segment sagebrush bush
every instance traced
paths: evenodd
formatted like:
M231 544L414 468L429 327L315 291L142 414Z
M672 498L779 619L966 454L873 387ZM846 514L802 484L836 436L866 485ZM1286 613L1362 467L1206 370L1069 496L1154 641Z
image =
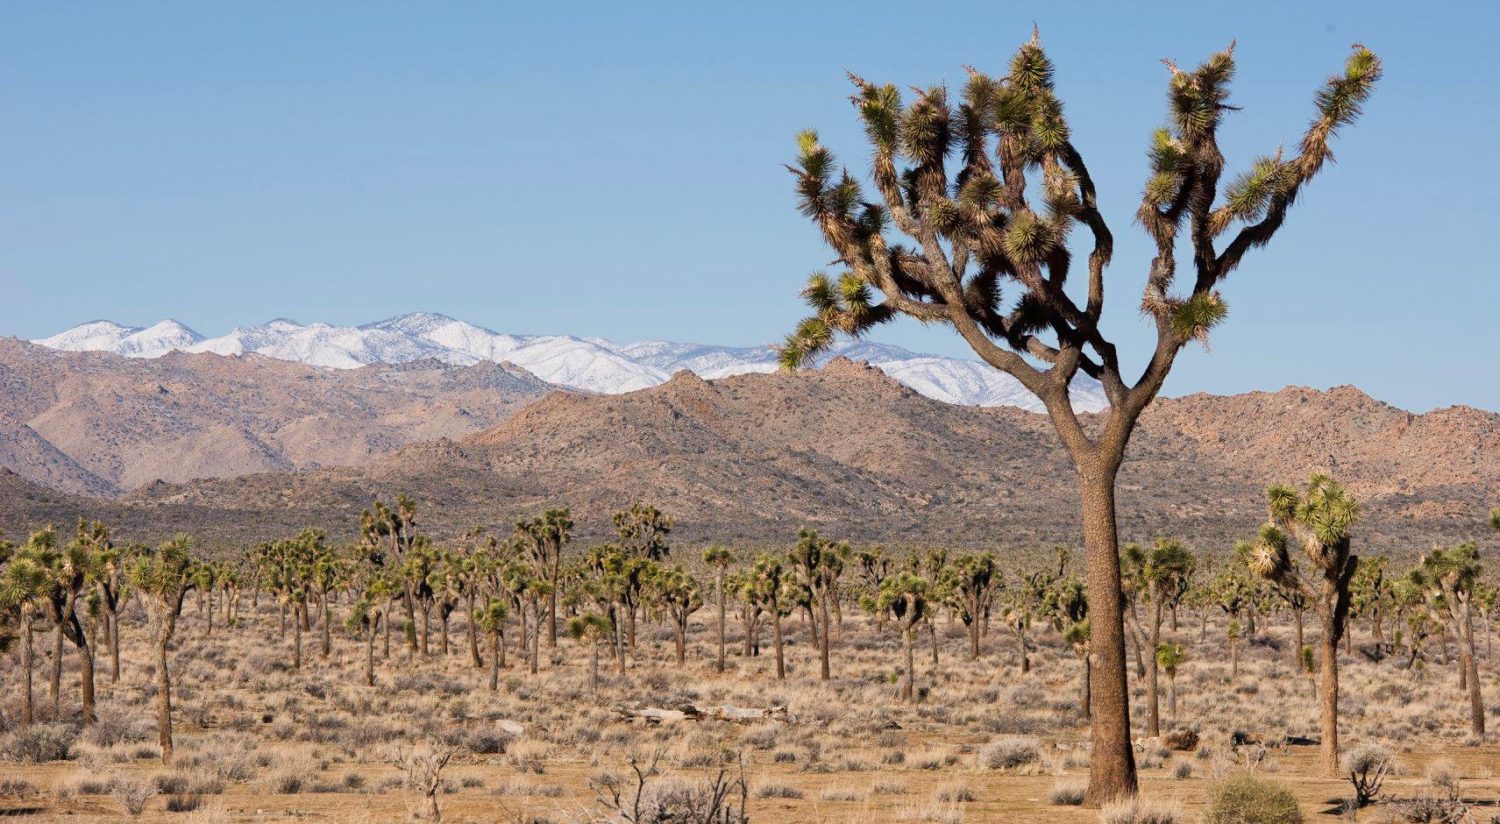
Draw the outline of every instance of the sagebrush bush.
M1041 745L1038 739L1027 736L1006 735L993 739L982 748L979 755L981 764L988 769L997 770L1009 770L1039 763L1041 758Z
M1204 815L1204 824L1302 824L1303 818L1293 794L1281 783L1241 771L1225 777L1211 786L1208 795L1208 808Z
M78 736L77 730L69 724L36 724L15 730L0 738L0 761L39 763L68 760Z
M1048 799L1051 804L1065 806L1081 806L1086 798L1087 783L1080 781L1059 781L1049 790Z

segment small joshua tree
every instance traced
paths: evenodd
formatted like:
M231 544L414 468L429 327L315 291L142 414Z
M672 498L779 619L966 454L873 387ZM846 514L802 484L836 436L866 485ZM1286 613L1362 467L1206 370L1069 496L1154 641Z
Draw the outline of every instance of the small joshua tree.
M32 534L26 545L5 563L0 573L0 610L15 610L19 619L19 638L23 688L22 697L22 724L28 726L35 723L36 715L33 685L33 675L35 667L33 638L36 616L43 610L52 588L52 579L44 563L39 563L33 556L39 552L50 551L54 537L50 528Z
M883 580L878 594L872 599L866 599L865 606L872 612L888 613L894 619L901 634L905 659L905 675L900 697L909 703L916 704L915 681L915 639L919 626L926 617L932 584L925 578L910 571L902 571Z
M579 644L588 648L590 653L590 686L591 694L597 694L599 679L599 647L609 641L612 630L612 622L605 616L596 612L588 612L571 617L567 623L567 634Z
M1170 713L1175 723L1177 715L1177 694L1175 686L1175 680L1179 670L1186 659L1183 646L1179 644L1160 644L1157 648L1155 656L1155 663L1158 668L1167 675L1169 682L1169 697L1168 704Z
M685 665L687 628L690 616L703 606L702 590L696 580L679 565L669 568L661 565L654 570L649 583L654 598L671 620L674 632L676 663L680 666Z
M489 640L489 689L493 692L498 690L498 671L504 664L504 628L509 606L499 598L492 598L481 608L477 610L473 618L479 628Z
M728 569L735 561L735 556L729 549L719 546L710 546L703 554L704 563L714 570L717 605L717 644L716 671L721 673L725 671L726 663L726 578Z
M1482 571L1477 544L1471 541L1449 549L1432 550L1423 557L1418 572L1419 580L1442 597L1434 600L1440 602L1460 643L1460 666L1470 705L1471 732L1477 737L1485 734L1485 713L1477 667L1474 616L1474 593Z
M821 538L815 530L804 529L800 531L798 541L789 556L790 562L809 593L817 610L817 621L820 663L820 680L827 681L831 676L830 660L831 634L830 609L845 560L852 553L848 545Z
M1317 609L1323 632L1319 641L1319 663L1321 671L1321 741L1319 761L1326 775L1333 777L1339 772L1338 725L1338 645L1345 628L1351 600L1350 585L1359 561L1351 551L1352 529L1360 514L1359 503L1328 475L1314 474L1302 492L1287 486L1273 486L1267 490L1271 522L1264 525L1249 557L1252 570L1283 589L1298 592ZM1303 575L1301 565L1289 554L1292 544L1302 548L1313 579Z
M1146 736L1153 737L1160 736L1158 660L1154 652L1161 647L1161 630L1165 612L1181 591L1181 585L1191 576L1195 561L1191 552L1177 539L1158 539L1149 549L1128 543L1123 553L1126 590L1135 594L1136 601L1145 600L1149 609L1148 622L1142 629L1134 603L1127 614L1139 645L1152 652L1146 672L1147 712Z
M1137 419L1157 395L1184 345L1207 335L1227 312L1218 288L1252 249L1269 243L1303 188L1330 160L1329 138L1356 118L1380 74L1380 59L1362 45L1315 95L1316 113L1294 154L1263 157L1219 192L1225 161L1216 142L1234 70L1233 45L1190 72L1169 62L1169 122L1152 138L1150 175L1136 219L1156 244L1139 307L1155 325L1156 343L1147 365L1133 378L1104 332L1105 271L1113 256L1113 236L1098 206L1095 187L1055 94L1053 65L1035 36L1014 55L1005 78L994 78L972 69L956 106L945 85L919 90L908 104L895 85L880 85L852 76L855 103L870 141L876 198L869 199L855 177L843 171L812 130L799 134L795 178L800 210L815 223L845 271L835 276L813 275L804 293L814 312L787 339L780 353L784 367L799 368L829 346L837 334L857 335L902 315L952 327L984 362L1011 375L1042 401L1078 472L1091 600L1095 601L1093 653L1101 671L1093 692L1094 720L1089 802L1096 805L1137 791L1130 732L1115 506L1116 477ZM1098 426L1086 427L1071 408L1070 389L1080 372L1101 382L1110 405ZM1091 236L1085 295L1080 301L1066 287L1074 259L1066 240L1077 224ZM1185 295L1173 295L1179 234L1186 223L1193 256L1193 281Z

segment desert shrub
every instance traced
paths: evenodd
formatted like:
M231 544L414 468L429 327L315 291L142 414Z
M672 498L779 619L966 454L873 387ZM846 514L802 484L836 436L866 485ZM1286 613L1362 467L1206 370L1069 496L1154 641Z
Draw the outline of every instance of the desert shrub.
M757 787L754 794L757 799L775 798L788 799L800 799L804 797L804 793L798 789L787 785L771 784L766 784Z
M1243 772L1229 775L1212 785L1209 790L1208 808L1204 816L1204 824L1302 824L1303 817L1292 794L1280 783Z
M152 779L157 792L164 795L174 795L188 792L189 784L189 779L187 775L179 773L158 774Z
M474 754L504 754L515 738L509 733L499 730L478 730L468 735L462 743L464 747Z
M764 725L748 729L742 737L741 742L747 746L760 750L772 750L778 743L782 734L781 727L774 725Z
M366 783L364 776L357 772L351 771L345 774L341 782L342 786L347 790L352 791L356 791L362 789Z
M117 776L110 781L111 794L121 805L127 814L133 817L141 815L149 801L156 795L156 788L150 783L123 776Z
M166 801L166 808L168 812L179 813L192 812L198 810L202 803L202 796L194 793L179 795L170 795Z
M1458 798L1461 790L1461 777L1455 765L1447 759L1439 759L1430 763L1425 772L1425 779L1429 786L1446 797L1453 798Z
M1356 807L1363 807L1372 802L1378 793L1385 778L1394 768L1394 757L1389 750L1378 745L1366 744L1348 751L1341 760L1341 770L1351 783L1355 792L1354 802Z
M460 786L465 789L479 789L485 787L485 779L481 776L464 776L460 782Z
M1059 781L1053 785L1048 794L1048 799L1051 804L1065 806L1081 806L1085 799L1087 786L1085 782L1079 781Z
M1174 804L1135 798L1106 805L1100 812L1100 824L1186 824L1187 818L1180 808Z
M28 800L40 796L40 791L36 785L28 781L21 779L0 779L0 797L6 797L21 800Z
M549 747L541 742L531 741L524 741L509 747L508 754L511 761L518 770L523 773L529 772L540 775L545 773L546 760L551 754Z
M288 771L277 775L272 782L272 791L277 794L300 794L304 788L305 782L301 773Z
M96 721L88 726L81 735L83 741L101 747L112 747L120 744L137 743L148 740L152 733L152 724L150 719L131 713L128 708L113 702L105 702L100 705L96 714Z
M1468 824L1474 820L1468 806L1458 799L1433 796L1420 796L1412 799L1404 799L1391 802L1387 815L1382 821L1385 824Z
M1185 780L1192 777L1193 772L1193 767L1191 762L1185 761L1176 761L1173 770L1173 778L1180 780Z
M1041 758L1041 744L1035 737L1007 735L993 739L982 748L979 755L981 764L988 769L997 770L1009 770L1039 763Z
M950 784L938 788L934 794L934 799L939 802L952 803L966 803L975 801L976 797L968 787L962 784Z
M872 783L871 788L872 793L879 795L902 795L907 793L907 787L902 783L886 780L877 780Z
M12 731L0 739L0 760L28 763L39 763L68 760L71 756L78 734L76 729L66 724L36 724Z

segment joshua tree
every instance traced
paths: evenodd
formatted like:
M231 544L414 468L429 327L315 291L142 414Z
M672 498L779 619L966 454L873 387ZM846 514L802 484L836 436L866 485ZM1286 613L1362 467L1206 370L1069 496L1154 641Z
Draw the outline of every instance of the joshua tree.
M1349 641L1346 649L1352 652L1354 628L1354 618L1365 616L1369 618L1371 635L1375 645L1374 656L1376 660L1382 659L1384 642L1383 625L1385 614L1392 600L1391 583L1385 576L1387 557L1367 557L1360 559L1351 586L1350 623L1346 630Z
M1148 663L1146 676L1147 712L1146 736L1153 737L1160 736L1158 669L1158 657L1153 653L1161 647L1160 635L1165 610L1181 593L1181 586L1191 575L1195 561L1193 555L1179 540L1162 538L1157 540L1148 550L1132 543L1125 546L1123 554L1126 590L1134 594L1136 599L1147 601L1150 610L1146 627L1141 628L1134 603L1127 613L1138 644L1153 652Z
M852 76L857 107L873 149L872 169L879 202L872 202L811 131L801 133L794 173L801 211L813 221L845 270L835 278L815 274L804 293L816 314L802 322L780 350L783 366L797 369L830 344L837 333L856 335L900 315L951 326L985 362L1015 377L1043 402L1077 469L1094 615L1092 653L1101 669L1091 698L1095 708L1089 801L1095 805L1136 791L1131 747L1115 516L1115 479L1137 419L1157 395L1180 350L1191 340L1203 340L1227 312L1217 288L1253 248L1269 243L1305 184L1330 160L1329 139L1357 116L1381 72L1379 59L1362 45L1315 96L1316 114L1293 156L1266 156L1219 192L1225 162L1216 142L1234 68L1232 45L1189 73L1169 62L1169 123L1152 138L1150 175L1136 218L1156 244L1139 308L1155 323L1156 343L1150 359L1133 383L1102 327L1105 270L1113 255L1113 237L1097 205L1093 179L1074 143L1053 85L1053 66L1034 35L1013 57L1006 77L995 79L973 69L955 110L945 86L930 87L905 104L896 85L877 85ZM1070 389L1079 371L1101 382L1110 405L1098 427L1085 427L1070 405ZM1065 240L1075 223L1087 227L1092 243L1082 306L1065 287L1072 260ZM1186 295L1173 294L1178 234L1186 222L1195 272ZM1027 199L1027 186L1041 183L1038 201ZM1002 283L1016 291L1002 305ZM946 163L956 155L959 169L952 175Z
M878 596L870 606L875 610L889 613L895 620L902 635L905 658L905 682L902 687L901 698L909 703L915 704L914 674L915 670L914 650L917 628L926 616L931 585L928 579L909 571L903 571L884 580Z
M189 551L189 542L186 536L179 536L136 558L130 572L131 583L141 595L149 617L156 656L159 739L163 764L170 764L173 753L171 710L171 680L167 653L186 594L192 585L194 563Z
M762 554L754 563L753 575L745 589L745 596L750 599L771 615L776 659L776 676L778 680L785 680L784 638L782 620L787 611L786 598L787 581L784 569L779 561L770 555Z
M1476 736L1485 735L1485 715L1477 667L1474 619L1474 591L1482 571L1476 542L1468 542L1449 549L1432 550L1422 558L1420 570L1421 580L1431 589L1441 595L1440 601L1460 642L1460 664L1470 703L1471 732Z
M704 551L703 561L715 571L715 586L717 601L717 648L716 671L720 673L725 672L726 662L726 578L728 567L736 561L734 555L729 549L719 546L712 546Z
M980 653L980 636L985 617L990 613L998 590L1003 586L1003 578L998 572L993 554L985 552L961 555L950 565L944 568L943 590L951 595L951 599L968 631L970 643L970 659L978 660Z
M831 678L830 658L831 636L830 603L836 596L836 587L844 566L844 560L851 553L848 545L821 538L815 530L804 529L799 532L799 540L788 556L803 585L807 589L818 612L816 624L819 630L820 680L827 681Z
M703 601L701 588L696 580L679 565L671 568L658 566L650 580L650 586L655 599L671 619L674 629L676 662L680 667L685 663L687 626L691 614L702 607Z
M375 656L375 642L382 623L388 620L389 610L392 600L399 590L399 585L390 580L385 571L370 566L365 572L367 579L362 593L354 605L345 627L362 635L366 647L365 666L365 679L367 686L375 686L374 660Z
M1263 526L1249 558L1252 570L1283 589L1298 592L1318 610L1322 633L1319 642L1321 677L1321 726L1320 765L1330 778L1339 775L1338 716L1338 644L1344 631L1350 605L1350 585L1359 561L1350 551L1352 529L1359 516L1359 503L1328 475L1316 474L1310 479L1303 492L1282 485L1268 488L1270 522ZM1301 546L1313 574L1321 581L1308 580L1288 550L1291 544Z
M1044 596L1042 610L1050 619L1054 627L1079 658L1082 664L1080 684L1080 713L1085 720L1090 720L1094 706L1092 688L1094 663L1092 622L1090 616L1090 603L1084 583L1075 575L1069 574L1052 581Z
M1184 650L1182 644L1160 644L1157 648L1154 658L1155 666L1166 673L1169 680L1169 711L1175 723L1177 715L1177 695L1175 687L1175 679L1179 669L1185 660Z
M471 617L471 621L476 622L489 640L489 688L492 692L498 690L498 672L504 664L504 627L509 605L497 598L491 598L484 607Z
M15 610L18 614L20 652L23 688L22 699L22 725L35 724L36 716L33 683L33 673L35 668L33 638L36 615L44 610L52 589L52 578L46 566L33 558L36 552L49 550L53 540L50 528L33 534L25 547L6 562L0 572L0 610Z
M524 539L524 543L539 575L550 584L551 590L548 611L548 647L556 647L558 636L558 617L557 613L561 559L564 548L570 541L573 526L569 508L549 508L540 517L516 523L517 534Z
M418 538L415 501L404 495L398 495L395 508L389 507L377 499L373 503L372 508L361 513L360 529L369 562L377 566L402 567ZM409 588L403 594L406 620L406 637L410 651L414 653L418 650L415 632L415 611L417 594ZM389 621L387 621L387 634L386 655L388 651ZM404 583L410 588L415 583L408 578Z
M606 616L595 612L587 612L570 618L567 624L568 635L580 644L588 647L590 651L590 688L592 694L597 694L599 678L599 645L609 639L612 629L612 624Z

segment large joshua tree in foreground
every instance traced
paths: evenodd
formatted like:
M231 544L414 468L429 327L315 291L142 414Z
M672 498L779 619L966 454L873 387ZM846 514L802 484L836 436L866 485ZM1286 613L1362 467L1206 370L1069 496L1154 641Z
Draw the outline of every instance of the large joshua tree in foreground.
M1091 652L1097 668L1091 695L1093 751L1088 799L1095 804L1136 792L1136 777L1130 741L1115 505L1115 479L1136 421L1160 390L1179 352L1192 339L1202 340L1227 311L1217 288L1251 250L1269 242L1304 186L1331 158L1329 142L1339 128L1354 121L1380 74L1379 58L1361 45L1315 95L1316 114L1295 152L1260 158L1220 192L1224 161L1216 141L1234 68L1232 45L1191 71L1170 68L1168 124L1156 132L1149 148L1151 171L1136 218L1156 244L1139 308L1155 323L1156 345L1145 366L1132 378L1100 326L1114 238L1097 206L1094 183L1054 94L1053 67L1035 36L1015 53L1005 77L991 77L972 69L956 105L943 85L921 90L907 103L895 85L878 85L853 76L855 104L873 149L874 203L810 130L798 135L797 187L801 209L819 228L844 270L838 276L814 275L804 293L815 313L802 322L780 350L783 366L796 369L830 344L838 333L856 335L900 315L952 327L986 363L1013 376L1041 400L1076 467L1082 506L1092 618ZM1080 371L1100 382L1111 406L1095 427L1082 423L1070 404L1070 386ZM1081 302L1067 287L1073 261L1066 238L1081 223L1092 240ZM1195 269L1189 287L1174 292L1178 238L1185 227Z

